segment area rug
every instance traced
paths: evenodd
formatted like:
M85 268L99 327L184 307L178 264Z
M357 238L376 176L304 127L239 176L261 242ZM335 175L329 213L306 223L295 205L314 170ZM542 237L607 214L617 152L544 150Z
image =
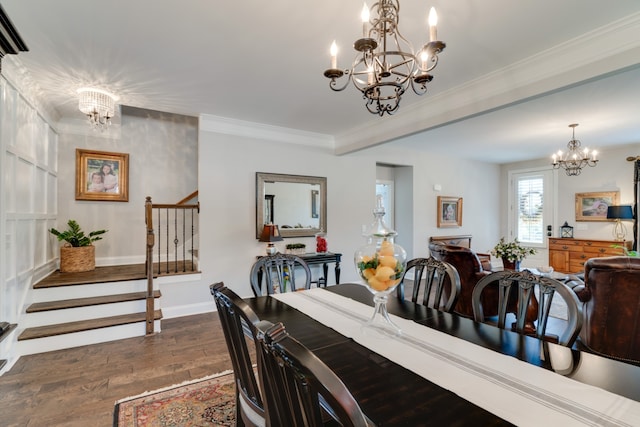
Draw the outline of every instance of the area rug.
M114 427L176 427L231 426L235 425L235 391L234 376L232 370L211 376L191 381L119 400L115 403L114 418Z

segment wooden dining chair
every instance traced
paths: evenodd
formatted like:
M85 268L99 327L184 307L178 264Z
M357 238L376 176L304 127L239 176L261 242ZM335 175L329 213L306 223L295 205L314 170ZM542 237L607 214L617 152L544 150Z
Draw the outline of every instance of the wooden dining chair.
M405 282L407 274L411 271L413 272L413 285L411 299L412 302L417 303L443 311L451 312L455 306L461 287L460 277L456 269L450 264L446 262L437 260L432 257L427 258L416 258L407 262L407 266L401 281L396 290L397 296L400 300L405 300ZM420 299L420 292L424 282L424 290Z
M225 287L221 281L210 286L210 291L214 298L228 349L231 358L236 387L236 426L265 426L265 414L262 395L254 371L251 355L250 346L255 350L257 343L257 325L261 324L259 319L253 311L237 294ZM248 343L248 338L253 340Z
M373 425L361 410L354 398L339 377L326 365L302 344L287 333L282 323L268 325L262 322L259 326L259 356L260 378L265 391L267 426L315 427L329 425L340 425L346 427L361 427Z
M511 326L517 333L533 335L540 339L555 341L555 337L551 337L546 334L547 323L551 307L552 299L559 296L564 300L567 306L568 317L566 325L557 338L558 343L565 346L571 347L579 334L583 321L581 305L576 295L569 286L555 279L534 274L527 270L521 271L508 271L495 272L481 279L476 285L472 294L472 301L475 321L486 322L484 313L485 309L482 304L481 296L484 290L490 285L498 282L498 313L497 324L499 328L505 329L510 292L517 291L517 304L515 312L515 323ZM530 304L538 312L534 321L535 331L524 330Z
M280 292L293 291L301 289L309 289L311 286L311 272L309 266L302 258L295 255L276 253L277 254L260 257L253 265L250 274L250 282L255 296L270 295L274 293L276 288L275 284L278 284L277 291Z

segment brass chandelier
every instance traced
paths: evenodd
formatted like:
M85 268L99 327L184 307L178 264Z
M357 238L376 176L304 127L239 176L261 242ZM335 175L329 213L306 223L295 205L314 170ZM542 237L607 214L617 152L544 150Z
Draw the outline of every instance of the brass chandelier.
M325 77L330 79L330 88L335 91L343 91L351 81L363 95L369 112L382 116L386 113L390 115L397 111L402 96L409 87L419 96L427 92L427 85L434 77L428 73L437 66L439 53L446 47L445 43L437 40L437 14L432 6L429 15L429 27L430 39L418 52L414 53L412 46L401 34L398 26L400 5L398 0L379 0L369 9L365 4L362 9L363 37L354 42L354 49L358 52L350 69L342 70L337 68L337 48L335 40L331 47L331 67L324 72ZM347 78L343 86L338 86L337 80L346 74Z
M557 153L552 155L552 165L554 169L563 168L568 176L576 176L580 174L582 169L587 166L595 167L598 161L596 158L598 152L596 151L589 152L589 148L581 148L581 142L575 138L575 128L579 124L570 124L569 127L572 128L573 133L572 138L567 145L568 151L564 154L560 149Z

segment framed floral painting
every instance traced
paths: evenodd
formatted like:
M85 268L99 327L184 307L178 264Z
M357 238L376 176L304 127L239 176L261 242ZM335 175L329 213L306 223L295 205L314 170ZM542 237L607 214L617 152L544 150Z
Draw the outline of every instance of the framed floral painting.
M129 154L76 149L76 183L75 200L81 200L104 201L111 201L128 202L128 164Z

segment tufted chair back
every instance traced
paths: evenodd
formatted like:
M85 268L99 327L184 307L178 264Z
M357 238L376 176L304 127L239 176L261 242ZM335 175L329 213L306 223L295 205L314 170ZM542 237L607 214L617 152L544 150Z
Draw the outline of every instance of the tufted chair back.
M588 292L588 298L583 306L584 321L580 336L581 342L593 351L617 358L640 362L640 258L621 256L589 259L585 264L585 287Z
M483 267L483 263L476 252L469 248L459 246L449 245L439 242L431 242L429 245L430 253L435 259L449 263L457 270L460 278L461 290L456 304L453 311L467 317L473 318L472 292L477 282L482 278L492 272ZM498 296L497 285L487 290L482 297L486 307L497 307ZM484 313L489 316L497 315L497 308L495 312Z

